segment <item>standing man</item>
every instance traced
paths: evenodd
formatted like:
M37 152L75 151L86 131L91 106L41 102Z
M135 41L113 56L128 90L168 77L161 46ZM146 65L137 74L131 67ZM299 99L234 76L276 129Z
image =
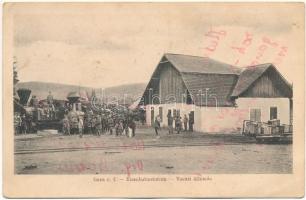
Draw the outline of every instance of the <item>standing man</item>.
M174 120L171 114L169 115L168 116L168 126L169 134L173 134L173 122Z
M91 132L92 134L96 134L97 132L97 128L96 130L97 126L96 127L97 120L97 116L93 114L92 116L91 123L90 128L91 126Z
M32 123L33 119L32 114L30 114L26 116L27 131L30 133L33 131L34 131L32 125Z
M180 116L177 116L175 120L175 125L177 133L178 135L180 133L182 125L181 118Z
M160 120L161 122L159 115L157 115L154 122L154 126L156 135L157 137L159 135L158 131L160 128Z
M144 126L145 121L145 117L146 119L144 110L141 110L140 117L142 126L143 124Z
M82 138L83 134L83 120L79 115L78 120L78 125L79 133L79 137Z
M107 130L106 125L107 124L105 114L102 113L101 116L102 132L103 135Z
M14 131L15 129L15 134L19 134L21 131L20 132L21 122L21 118L19 113L15 113L14 116L14 129L15 127Z
M100 136L102 132L102 118L100 114L97 114L95 127L97 135Z
M123 121L123 128L126 136L128 137L129 133L129 120L130 120L128 116L126 116Z
M86 110L85 114L84 123L85 123L84 128L84 134L91 134L93 130L92 126L93 116L93 112L92 114L91 110Z
M24 113L21 118L21 133L22 133L26 134L27 132L27 127L26 116Z
M70 135L70 125L69 120L67 116L68 115L65 115L63 121L63 134L67 134Z
M136 124L133 118L131 118L129 125L129 126L132 130L132 137L136 136L135 135L136 128Z
M191 111L189 114L189 131L193 132L191 131L193 131L194 117Z
M187 128L188 118L186 114L185 113L183 121L184 125L184 131L187 132Z
M107 126L111 136L113 132L114 122L113 117L111 116L109 116L107 124L108 122L108 125Z

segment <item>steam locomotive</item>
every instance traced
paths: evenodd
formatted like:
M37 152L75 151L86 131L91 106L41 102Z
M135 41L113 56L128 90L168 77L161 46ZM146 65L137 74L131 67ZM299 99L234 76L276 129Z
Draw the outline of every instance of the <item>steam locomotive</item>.
M18 97L14 97L14 107L15 131L22 131L16 126L20 125L22 129L22 123L24 124L23 126L26 127L26 133L34 133L38 130L49 129L53 129L61 131L62 127L62 119L64 118L65 110L65 105L66 101L55 100L51 103L44 100L38 101L34 95L33 95L31 100L29 101L31 94L31 90L23 88L17 90Z

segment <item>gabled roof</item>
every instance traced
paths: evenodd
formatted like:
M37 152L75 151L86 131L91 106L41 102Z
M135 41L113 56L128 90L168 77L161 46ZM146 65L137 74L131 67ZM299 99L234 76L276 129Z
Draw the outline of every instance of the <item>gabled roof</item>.
M250 66L244 69L239 76L239 78L231 96L236 97L234 96L238 96L247 89L248 89L250 85L260 77L271 65L270 63L266 64L263 64L254 66Z
M241 69L235 66L223 63L212 59L207 57L191 56L189 55L171 54L168 53L164 55L164 59L165 58L174 65L179 72L184 73L182 72L189 73L195 73L216 74L239 74L241 70ZM162 62L166 60L162 59Z
M167 60L179 71L188 90L192 96L191 97L195 105L202 106L202 105L209 106L233 106L234 101L231 101L230 96L238 78L238 74L240 73L241 69L235 66L220 62L207 57L202 57L186 55L172 54L165 54L162 62ZM205 97L207 88L208 99L206 103L206 97Z
M245 91L269 69L272 68L279 76L281 81L288 89L288 94L292 91L292 87L282 76L273 65L269 63L248 67L244 69L217 61L210 58L194 56L174 54L165 54L162 58L154 72L149 82L143 95L144 96L147 90L156 78L154 77L159 76L161 69L169 63L179 72L187 89L188 90L195 105L206 105L206 98L204 95L205 103L198 93L205 94L206 90L209 90L208 94L210 99L208 99L207 106L216 106L215 96L217 98L218 106L234 106L234 101L232 97L237 97ZM290 95L285 95L289 97Z
M250 66L244 69L239 76L239 78L231 96L233 97L237 97L247 90L253 83L261 77L264 73L270 69L272 69L277 73L284 84L288 87L290 91L288 92L292 94L292 88L291 86L286 80L278 71L274 66L274 65L270 63L265 63L267 64L262 64L254 66Z
M187 88L195 105L200 106L211 106L215 107L224 106L234 106L234 101L231 100L230 96L237 81L239 75L231 74L215 74L193 73L182 73L182 77ZM205 98L207 93L207 99Z

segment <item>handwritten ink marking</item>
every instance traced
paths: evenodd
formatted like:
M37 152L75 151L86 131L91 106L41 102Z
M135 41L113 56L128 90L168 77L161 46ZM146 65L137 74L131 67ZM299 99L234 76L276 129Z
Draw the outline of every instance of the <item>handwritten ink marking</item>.
M81 163L73 163L69 162L67 163L63 163L59 164L58 169L59 171L73 173L82 173L89 169L100 173L104 172L109 171L109 168L106 161L104 160L103 160L98 163L88 162L90 163L79 162Z
M245 37L241 43L237 46L232 45L234 46L230 47L237 52L236 53L244 55L246 52L249 46L252 44L253 36L251 33L247 32L245 32ZM239 64L240 60L238 57L234 63L235 65Z
M143 167L143 162L140 160L135 161L137 162L129 163L125 163L124 166L125 169L124 170L129 177L131 175L131 171L137 172L138 171L143 171L144 165Z
M225 37L227 33L223 30L213 30L211 27L210 30L204 34L207 39L208 37L209 41L209 45L204 48L205 52L204 53L206 57L210 57L211 55L217 48L221 39Z

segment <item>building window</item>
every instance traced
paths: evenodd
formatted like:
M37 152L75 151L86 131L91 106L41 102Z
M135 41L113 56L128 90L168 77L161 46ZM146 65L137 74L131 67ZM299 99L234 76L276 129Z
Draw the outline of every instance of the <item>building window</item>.
M250 109L250 120L253 121L260 122L261 120L261 110L259 109Z
M162 123L163 119L163 111L162 107L159 107L159 115Z
M270 120L277 119L277 107L270 107Z

